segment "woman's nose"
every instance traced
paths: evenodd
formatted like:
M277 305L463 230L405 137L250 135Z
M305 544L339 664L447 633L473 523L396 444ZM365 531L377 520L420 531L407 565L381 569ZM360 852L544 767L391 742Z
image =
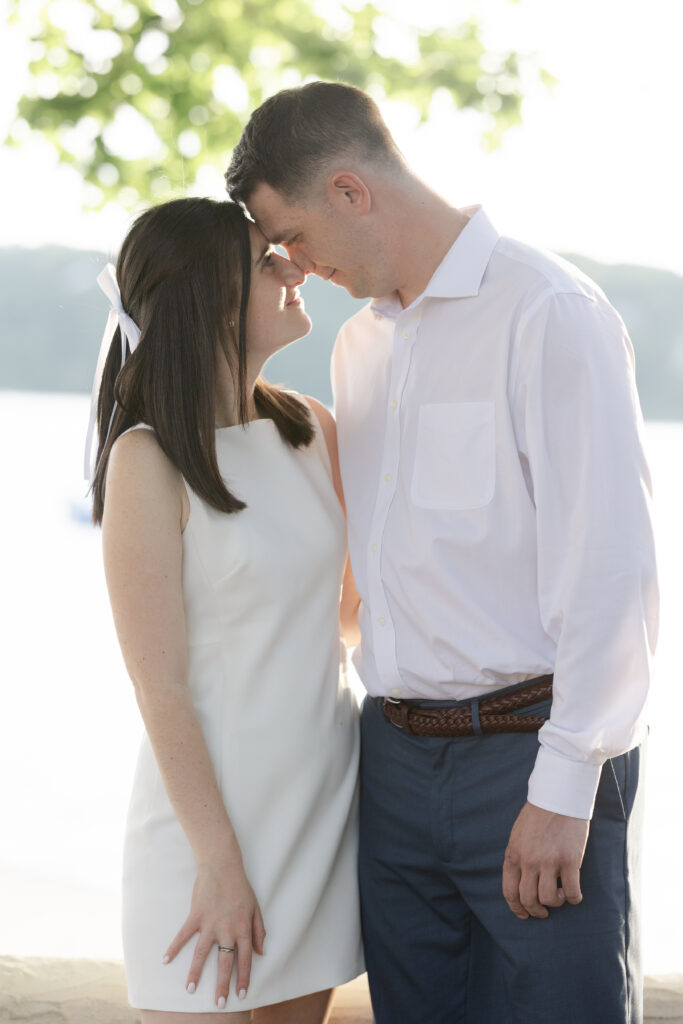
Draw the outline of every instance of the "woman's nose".
M295 286L304 282L306 275L305 270L292 260L281 257L282 263L280 263L282 279L287 286Z

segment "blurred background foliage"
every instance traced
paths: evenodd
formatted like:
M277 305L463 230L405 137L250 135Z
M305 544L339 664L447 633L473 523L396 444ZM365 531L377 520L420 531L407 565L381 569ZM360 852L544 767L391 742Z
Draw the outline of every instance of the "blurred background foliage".
M276 90L317 78L345 81L365 89L376 97L408 102L425 121L435 100L478 111L482 114L482 142L495 147L507 127L520 122L522 95L528 85L552 84L552 76L530 56L513 52L491 53L486 50L477 18L423 32L368 3L354 7L335 0L12 0L12 20L23 25L30 43L30 79L7 140L18 145L32 132L39 132L56 147L61 160L73 164L89 185L84 194L86 204L96 208L111 199L130 209L142 198L160 200L197 182L206 166L223 170L250 110Z
M532 54L488 49L476 3L444 2L444 20L432 30L420 30L407 18L408 2L349 0L10 0L12 18L29 44L29 78L6 141L19 145L34 135L45 137L84 180L83 202L93 208L109 205L130 210L182 193L221 194L221 177L250 110L276 90L317 78L346 81L364 88L379 100L401 103L416 126L451 107L475 113L484 147L496 147L508 127L521 122L523 96L551 86L554 80ZM7 329L0 333L0 388L69 391L88 391L92 375L93 340L99 337L107 303L93 284L105 254L50 246L38 251L0 248L0 319ZM647 418L683 419L683 301L679 276L642 267L604 266L577 255L574 260L602 285L625 317L637 351L640 395ZM330 351L340 323L358 307L342 289L311 279L304 294L315 325L310 337L276 356L267 367L268 377L331 402L328 368ZM504 9L517 0L499 0Z

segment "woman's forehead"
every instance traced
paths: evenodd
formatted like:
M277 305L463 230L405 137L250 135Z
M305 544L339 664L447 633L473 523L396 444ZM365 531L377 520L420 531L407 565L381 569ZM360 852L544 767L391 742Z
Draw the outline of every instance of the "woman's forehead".
M262 248L264 245L268 245L268 241L266 237L257 225L253 222L249 222L249 232L252 248Z

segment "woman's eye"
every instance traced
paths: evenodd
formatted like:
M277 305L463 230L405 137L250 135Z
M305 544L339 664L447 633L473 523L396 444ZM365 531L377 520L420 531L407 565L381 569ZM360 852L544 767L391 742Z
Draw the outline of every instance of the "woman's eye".
M263 266L266 267L271 265L273 261L273 253L271 252L266 255L263 260Z

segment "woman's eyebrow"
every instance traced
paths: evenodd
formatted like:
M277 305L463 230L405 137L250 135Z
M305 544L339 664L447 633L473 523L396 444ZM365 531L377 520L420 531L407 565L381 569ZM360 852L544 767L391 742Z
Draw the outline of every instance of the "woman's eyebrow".
M261 252L254 265L256 268L260 264L272 248L272 244L268 242Z

